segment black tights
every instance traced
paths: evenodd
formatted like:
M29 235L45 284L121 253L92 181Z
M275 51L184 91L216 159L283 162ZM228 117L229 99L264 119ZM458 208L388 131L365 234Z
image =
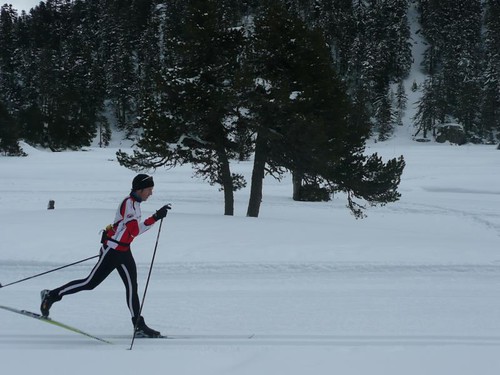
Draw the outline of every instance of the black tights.
M113 270L117 270L126 288L126 302L133 318L138 317L140 308L138 293L137 278L137 270L135 261L130 250L128 251L118 251L104 246L101 250L99 260L90 273L86 278L72 281L58 288L51 291L51 295L59 299L66 295L73 294L85 290L91 290L98 286Z

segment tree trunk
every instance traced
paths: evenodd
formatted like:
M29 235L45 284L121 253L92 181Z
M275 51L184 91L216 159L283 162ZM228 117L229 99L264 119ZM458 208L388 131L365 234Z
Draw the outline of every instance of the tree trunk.
M293 172L292 175L293 193L293 197L292 197L294 201L300 201L301 199L302 176L302 173L297 172Z
M259 132L257 136L255 150L254 162L251 181L251 186L250 197L247 212L247 217L258 217L262 198L263 181L265 172L265 166L267 158L267 146L265 137Z
M222 185L224 193L224 215L233 216L234 214L234 186L232 176L230 170L230 164L225 151L219 152L219 162L221 163L221 167L220 176L222 181Z

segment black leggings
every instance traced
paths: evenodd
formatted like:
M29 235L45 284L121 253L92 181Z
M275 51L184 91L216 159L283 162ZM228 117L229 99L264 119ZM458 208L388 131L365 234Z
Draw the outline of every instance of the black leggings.
M113 270L117 270L126 288L126 302L133 318L138 317L140 308L138 293L137 278L137 270L135 261L130 250L128 251L118 251L103 245L101 249L99 260L90 273L87 278L72 281L58 288L51 291L51 294L60 298L72 294L85 290L91 290L98 286Z

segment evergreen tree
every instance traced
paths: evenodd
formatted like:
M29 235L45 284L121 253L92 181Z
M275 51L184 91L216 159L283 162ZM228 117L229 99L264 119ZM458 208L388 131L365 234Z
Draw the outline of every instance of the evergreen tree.
M5 5L0 8L0 151L8 155L18 155L22 154L18 141L21 133L16 125L16 117L20 103L20 95L19 78L17 72L18 68L16 27L17 13L10 5Z
M0 88L0 100L1 100L8 104L11 111L16 107L16 97L17 85L15 60L16 46L15 24L17 16L17 12L13 9L11 5L3 5L0 9Z
M24 156L26 155L22 150L18 142L19 137L19 133L16 127L16 122L3 103L0 100L0 153L9 156Z
M262 195L262 182L266 170L278 178L286 169L294 174L296 199L300 199L301 183L323 185L330 191L346 191L349 205L356 216L362 216L362 208L354 202L353 198L363 198L375 203L387 202L399 198L396 189L404 164L402 159L384 165L375 154L368 158L363 155L364 145L369 129L367 122L360 122L361 117L354 116L353 109L344 89L335 74L329 50L321 34L309 30L305 24L279 5L273 4L263 8L256 20L249 58L249 68L253 88L249 92L249 104L251 123L255 132L255 152L251 191L247 215L253 217L258 216ZM353 169L355 177L346 177Z
M122 0L102 0L102 5L99 25L99 36L101 42L99 46L99 56L104 67L107 102L111 111L114 115L118 128L126 131L127 136L132 136L134 132L134 119L137 114L135 101L137 84L134 49L138 36L130 21L132 12L130 1Z
M284 1L288 5L287 9L307 24L309 28L317 30L323 34L331 49L336 71L339 76L343 77L347 74L350 52L356 33L356 24L354 19L353 0L315 0L311 1L291 0Z
M406 94L404 84L402 80L401 80L398 85L395 97L396 115L396 123L398 126L402 126L404 122L402 122L405 111L407 107L407 104L408 98Z
M375 123L377 124L378 136L378 141L384 141L390 138L394 130L395 118L392 111L392 101L390 96L390 92L388 92L376 100L375 105L377 109L375 113Z
M408 98L406 94L404 84L402 79L398 84L397 88L396 97L396 107L400 112L404 112L407 108L407 104Z
M446 102L445 91L443 87L443 79L441 73L437 73L428 77L424 83L422 91L422 96L418 102L417 111L413 119L415 127L417 128L415 135L422 133L423 138L427 139L429 132L434 136L438 124L444 122L446 117Z
M284 171L281 167L281 161L290 158L292 149L286 150L286 144L285 134L288 124L294 121L293 104L297 95L302 94L303 90L292 76L293 65L299 57L305 55L302 32L306 32L303 22L292 16L280 5L270 2L261 8L255 20L254 33L250 36L251 40L247 54L246 67L248 82L247 105L250 111L249 125L255 133L255 151L247 216L258 217L262 199L263 181L267 166L267 171L279 178Z
M379 108L379 105L385 105L387 100L381 100L387 93L391 84L398 82L408 75L412 60L409 38L410 34L407 17L408 5L408 0L395 0L381 1L373 0L365 1L361 0L354 2L353 12L356 26L356 34L352 43L349 62L348 79L349 85L354 96L363 100L357 99L359 105L364 102L368 112L374 120L374 126L377 130L384 128L386 133L391 133L393 122L384 121L380 124L380 115L387 112L387 108Z
M439 75L439 88L443 91L440 95L444 96L444 100L434 100L433 106L437 106L436 111L443 114L439 121L455 120L463 124L467 133L472 134L477 133L477 129L479 118L481 75L480 55L481 39L481 0L475 0L444 0L440 1L432 0L421 0L421 19L423 27L423 33L430 45L426 52L425 67L430 76Z
M468 1L463 0L453 2L456 10L456 18L451 31L453 33L448 39L454 48L448 48L444 54L443 65L444 77L449 93L448 100L453 104L452 115L461 123L469 134L476 134L479 116L480 100L480 85L481 67L480 62L481 40L481 24L482 12L480 0ZM457 35L461 36L457 44Z
M191 163L197 174L211 183L220 185L224 193L225 208L224 213L232 216L234 212L234 191L245 184L242 176L231 173L229 161L236 156L238 146L234 141L236 129L235 121L238 96L235 80L238 76L239 64L238 59L243 39L242 29L231 23L227 15L229 11L226 3L214 0L194 0L184 2L185 6L179 13L170 13L169 16L178 20L167 27L162 39L168 46L168 56L162 57L164 65L155 84L159 91L145 97L144 110L140 120L145 133L138 144L142 151L135 151L132 158L120 152L119 159L122 164L131 167L157 167L163 165ZM167 50L162 45L158 50Z
M408 75L411 65L412 60L409 40L410 32L407 18L408 4L408 0L389 0L383 1L375 0L371 0L366 16L367 17L365 35L368 39L369 43L369 52L370 73L369 77L373 80L375 96L385 95L389 83L397 82Z
M364 1L356 1L353 10L353 19L356 26L355 34L351 46L348 61L347 82L353 99L357 104L362 113L371 113L371 90L372 84L366 70L368 63L367 53L370 49L369 42L367 35L367 8Z
M497 140L500 139L500 2L493 0L488 0L486 4L485 30L485 58L482 90L480 135L491 141L495 133L497 136Z

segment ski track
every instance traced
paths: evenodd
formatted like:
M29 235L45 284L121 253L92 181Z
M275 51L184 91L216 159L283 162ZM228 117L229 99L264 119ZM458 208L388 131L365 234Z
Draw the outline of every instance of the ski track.
M306 263L198 263L155 264L145 309L146 321L164 334L185 337L171 340L137 339L140 347L200 346L324 347L453 346L500 346L499 305L500 265L488 264L370 264ZM116 343L113 348L125 348L131 339L130 325L123 299L123 287L118 277L113 275L94 291L81 293L76 297L69 296L52 308L51 315L55 319ZM78 348L103 344L41 323L12 313L0 311L0 348L8 348L14 343L18 348L32 349L39 348L50 342L52 348ZM86 275L89 266L79 265L39 279L0 289L2 304L38 312L39 300L38 290ZM25 264L1 264L0 269L4 284L17 278L47 270L47 264L28 262ZM139 274L145 278L149 266L139 263Z
M468 209L461 210L448 207L426 204L402 204L386 207L388 211L397 213L404 212L410 214L450 216L459 216L476 222L490 230L495 230L500 238L500 215L495 207L491 206L491 211L487 212L481 211L472 211ZM498 195L498 192L492 192L488 194Z
M318 279L324 278L359 277L366 276L375 277L379 276L388 277L410 277L419 275L451 277L459 275L463 276L469 274L484 276L500 277L500 264L437 264L433 263L425 264L403 264L399 263L389 264L382 262L378 263L336 262L291 262L287 263L229 262L176 262L168 264L155 264L154 269L154 274L161 274L162 278L171 279L188 276L195 278L209 277L217 275L230 278L245 275L246 279L272 278L277 279L284 279L292 277ZM48 271L46 270L59 267L63 264L51 262L28 261L24 262L14 261L4 261L0 266L0 272L4 279L0 280L4 285L17 280L13 279ZM85 275L89 270L89 264L72 266L72 271L62 269L57 272ZM147 274L149 264L137 264L140 273ZM39 277L48 277L46 274ZM23 286L18 284L17 288Z
M298 347L323 346L364 347L381 347L396 346L400 347L433 346L461 346L500 347L500 336L418 335L385 336L381 335L364 336L360 335L333 335L265 334L242 336L244 335L208 335L195 335L171 334L169 338L159 339L153 339L135 338L135 345L143 347L149 347L153 346L157 348L176 346L253 346L294 346ZM111 341L111 345L68 333L55 332L50 334L10 334L2 335L0 342L0 349L7 349L15 345L24 348L40 349L49 344L53 349L81 349L85 347L94 348L99 345L101 350L120 350L129 346L132 339L132 335L106 335L101 338Z

